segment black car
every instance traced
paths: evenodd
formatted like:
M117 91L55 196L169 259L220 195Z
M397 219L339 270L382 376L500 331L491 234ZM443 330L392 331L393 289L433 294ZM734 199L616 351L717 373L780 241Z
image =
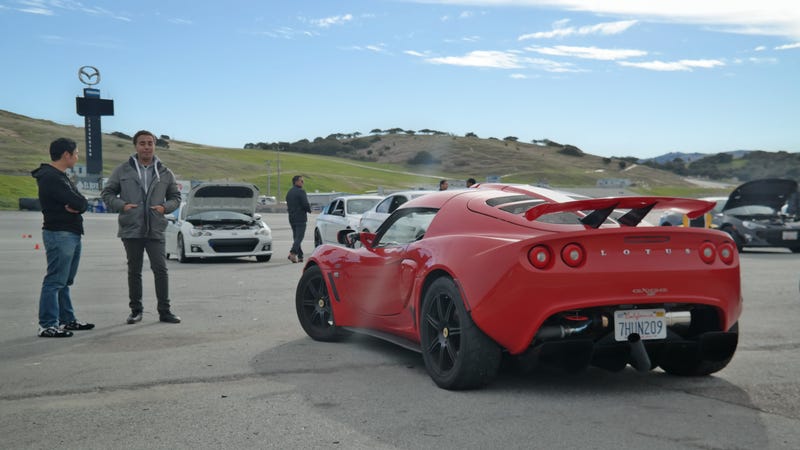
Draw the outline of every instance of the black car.
M761 179L742 184L731 193L720 215L714 218L714 224L721 230L729 233L740 251L744 247L785 247L796 253L800 253L800 218L794 206L786 209L787 213L780 212L783 206L797 201L798 185L797 181L786 179Z

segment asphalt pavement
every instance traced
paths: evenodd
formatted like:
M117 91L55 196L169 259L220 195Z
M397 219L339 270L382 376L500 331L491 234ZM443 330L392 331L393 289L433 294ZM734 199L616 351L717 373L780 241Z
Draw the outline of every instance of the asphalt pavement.
M173 311L184 319L181 324L158 323L152 276L144 262L145 320L132 326L124 323L128 313L124 250L116 235L116 215L88 214L79 275L72 290L78 318L98 325L67 339L45 339L36 337L38 294L46 265L40 230L41 213L0 211L0 448L64 448L87 449L130 448L435 448L748 449L795 449L800 447L800 330L796 324L800 313L800 256L782 250L746 251L741 256L745 310L740 322L740 347L730 366L713 376L701 378L671 377L658 370L643 374L630 369L614 374L594 368L573 376L545 368L527 374L507 367L485 390L453 392L438 389L427 376L420 355L365 336L332 345L307 339L296 319L293 294L303 266L286 260L292 235L285 214L264 214L273 231L275 254L267 264L250 259L182 264L172 259L168 264ZM312 250L313 215L304 245L308 254Z

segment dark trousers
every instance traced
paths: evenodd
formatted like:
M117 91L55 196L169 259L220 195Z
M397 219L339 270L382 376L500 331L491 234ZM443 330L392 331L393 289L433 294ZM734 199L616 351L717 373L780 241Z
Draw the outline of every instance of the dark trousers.
M296 255L300 258L304 257L303 256L303 252L301 248L301 244L305 234L307 223L303 222L301 223L290 223L293 235L293 244L291 248L290 252Z
M157 300L157 309L159 314L170 313L170 303L168 291L168 273L166 264L165 241L161 240L141 238L143 239L122 239L127 255L128 275L129 306L132 312L138 313L143 311L142 298L142 272L144 251L146 251L150 262L150 267L153 273Z

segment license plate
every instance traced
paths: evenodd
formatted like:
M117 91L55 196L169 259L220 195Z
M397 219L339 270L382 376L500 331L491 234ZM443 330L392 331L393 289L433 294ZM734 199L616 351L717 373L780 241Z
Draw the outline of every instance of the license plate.
M798 240L798 232L796 231L783 231L782 234L782 239L785 240Z
M621 310L615 311L614 315L615 337L616 341L627 341L629 336L635 333L639 335L642 340L665 339L667 329L665 311L664 309L637 309L635 310Z

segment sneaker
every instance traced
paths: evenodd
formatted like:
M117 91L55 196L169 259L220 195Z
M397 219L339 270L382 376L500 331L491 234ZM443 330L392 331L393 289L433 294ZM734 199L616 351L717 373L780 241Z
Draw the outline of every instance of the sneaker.
M61 328L64 330L89 330L94 329L95 325L91 323L82 322L78 321L73 321L62 325Z
M142 313L140 312L133 312L128 316L127 321L128 324L133 324L141 321L142 319Z
M70 337L74 334L70 331L63 330L57 327L47 327L45 328L40 328L38 334L39 337L57 338L66 337Z
M297 261L300 263L302 263L304 260L302 256L298 256L300 257L297 257Z
M290 253L288 256L288 258L292 263L296 263L298 262L298 258L294 253Z
M171 313L162 313L164 314L160 314L160 318L158 319L162 322L173 323L179 323L181 322L181 318Z

